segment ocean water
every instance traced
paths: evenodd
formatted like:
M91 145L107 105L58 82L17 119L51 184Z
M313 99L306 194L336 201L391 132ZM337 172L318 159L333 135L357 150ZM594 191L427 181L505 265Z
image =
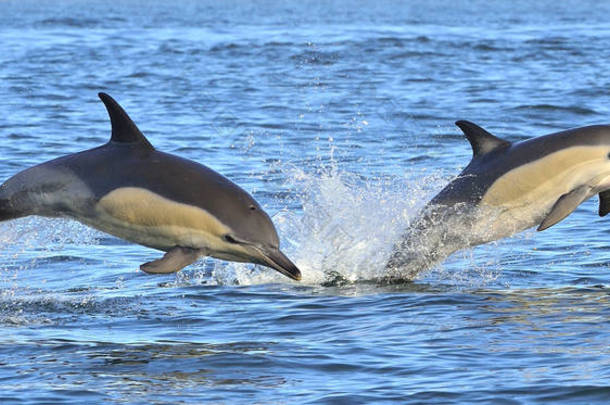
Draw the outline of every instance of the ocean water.
M610 5L592 1L354 1L130 1L115 2L0 0L0 180L48 159L100 145L109 139L110 124L96 92L104 90L116 98L157 148L206 164L250 191L274 219L285 251L303 271L303 281L294 282L267 268L205 259L174 275L149 276L137 270L140 264L159 257L162 253L113 238L68 220L29 218L0 223L0 402L4 404L105 403L175 404L182 403L308 403L312 404L407 403L606 403L610 397L610 221L598 217L595 197L561 223L539 234L531 230L497 242L456 253L409 284L379 285L370 281L382 275L391 247L419 209L470 161L471 149L453 121L466 118L509 140L516 141L578 126L610 122Z

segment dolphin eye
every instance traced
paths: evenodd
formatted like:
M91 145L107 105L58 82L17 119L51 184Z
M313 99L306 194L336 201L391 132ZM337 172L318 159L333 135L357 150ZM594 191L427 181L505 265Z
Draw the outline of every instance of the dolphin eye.
M250 205L249 208L251 211L255 211L256 209L257 208L253 205Z
M227 242L234 244L238 244L239 242L232 237L231 235L227 234L223 236L223 239Z

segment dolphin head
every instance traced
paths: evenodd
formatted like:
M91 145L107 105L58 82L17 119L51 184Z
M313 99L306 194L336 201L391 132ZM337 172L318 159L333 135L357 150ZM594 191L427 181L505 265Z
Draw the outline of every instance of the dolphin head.
M243 191L239 197L225 200L228 205L224 207L224 212L229 212L230 216L225 216L223 223L226 227L226 232L220 235L221 242L216 245L214 250L208 255L225 260L255 263L269 267L295 280L301 280L301 273L294 263L284 254L280 251L278 234L269 216L250 195Z

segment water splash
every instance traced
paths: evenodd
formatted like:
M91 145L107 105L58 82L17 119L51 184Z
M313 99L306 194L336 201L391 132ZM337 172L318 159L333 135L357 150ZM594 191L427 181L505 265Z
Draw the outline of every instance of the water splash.
M394 243L404 231L412 218L445 181L438 173L420 173L412 178L386 177L365 178L358 174L340 170L331 158L331 164L310 172L299 168L287 167L282 168L286 178L288 188L300 191L286 204L291 206L300 205L300 210L282 209L272 217L282 239L282 248L301 270L303 275L302 284L317 285L337 281L350 283L384 278L386 274L385 266ZM290 282L284 277L267 269L254 268L250 265L237 263L222 264L216 263L211 275L218 283L257 284L261 283Z

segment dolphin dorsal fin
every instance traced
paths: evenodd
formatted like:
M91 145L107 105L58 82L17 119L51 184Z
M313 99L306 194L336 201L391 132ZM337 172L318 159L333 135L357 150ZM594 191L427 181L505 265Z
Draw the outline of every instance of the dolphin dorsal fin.
M146 148L152 150L154 148L142 133L124 110L112 97L105 93L101 92L97 94L104 104L108 112L111 122L112 131L111 136L111 141L119 143L137 143Z
M479 126L471 122L463 120L460 120L455 123L463 132L473 148L473 158L490 152L499 148L502 148L510 145L510 142L497 137L487 131Z

